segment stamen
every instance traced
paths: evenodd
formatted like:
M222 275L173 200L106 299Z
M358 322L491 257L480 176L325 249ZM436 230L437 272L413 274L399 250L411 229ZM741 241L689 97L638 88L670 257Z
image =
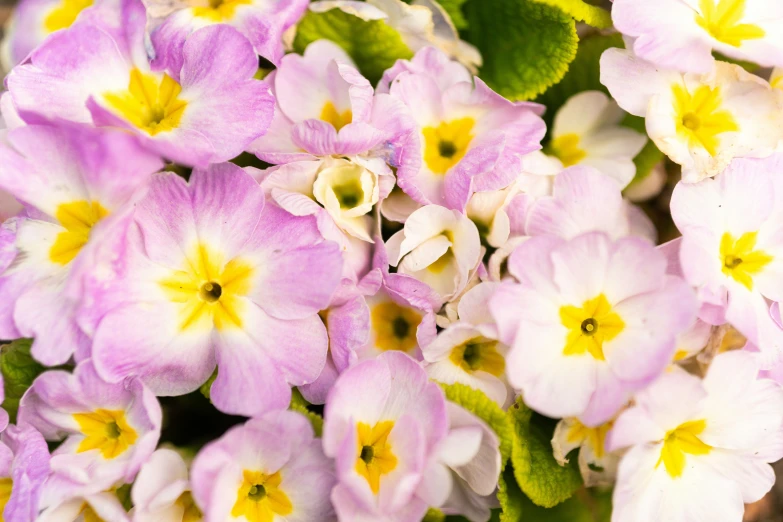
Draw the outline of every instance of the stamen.
M106 432L106 436L110 439L118 439L122 433L117 423L113 421L108 423L107 423L105 428Z
M395 336L399 339L404 339L408 337L410 330L410 325L407 320L403 317L398 317L393 320L392 324L392 328Z
M200 297L204 300L211 303L219 300L222 294L222 288L218 283L214 282L208 282L203 284L200 290Z
M582 333L589 336L593 335L597 332L598 325L597 321L593 318L589 318L584 320L581 324L581 329Z
M682 122L683 126L690 130L698 130L701 126L701 120L697 114L690 112L683 115Z
M266 497L266 491L264 485L258 484L251 487L248 493L248 498L257 502L260 501Z
M361 460L367 464L371 463L374 457L374 450L372 446L367 445L362 447L362 450L360 456Z
M743 262L742 258L730 254L725 257L724 262L725 267L729 269L734 269Z
M446 140L443 140L438 143L438 150L441 157L447 158L451 158L457 153L457 149L454 143Z

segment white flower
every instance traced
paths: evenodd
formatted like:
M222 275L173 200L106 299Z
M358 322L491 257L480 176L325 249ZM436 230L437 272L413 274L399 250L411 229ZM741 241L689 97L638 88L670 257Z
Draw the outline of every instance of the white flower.
M425 369L431 379L447 384L461 383L482 391L502 407L509 406L514 397L505 377L505 355L508 350L507 346L498 341L497 329L489 311L488 302L500 283L486 282L477 285L463 295L457 307L458 321L454 322L444 329L433 342L422 348L422 353L426 364Z
M679 369L666 373L652 385L636 395L634 406L621 413L607 439L607 450L630 447L620 462L613 500L612 522L656 522L660 521L703 522L742 521L744 504L760 500L773 486L776 477L769 463L783 458L783 388L772 380L758 379L759 369L758 361L752 352L735 351L719 355L714 359L703 381Z
M386 245L388 252L390 264L398 267L398 273L407 274L429 285L446 301L459 294L469 281L470 273L481 260L481 248L479 234L475 224L468 218L457 211L451 210L435 205L427 205L413 212L405 223L404 228L389 239Z
M633 159L643 148L647 140L646 136L633 130L619 125L625 113L616 103L600 91L585 91L571 97L559 110L555 117L552 130L552 140L549 145L549 152L561 162L563 166L584 165L593 167L616 180L621 188L625 188L634 177L636 170Z
M605 448L606 435L613 426L613 420L594 427L584 425L578 418L571 417L560 420L556 426L551 443L555 458L560 465L565 465L569 462L567 455L573 450L579 447L578 463L581 474L587 487L602 485L610 485L614 482L621 452L608 452Z
M605 51L601 59L601 80L622 108L632 114L645 117L647 133L659 149L673 161L682 166L684 182L693 182L714 176L724 170L735 157L766 157L774 151L783 137L783 97L764 80L747 72L739 66L717 61L714 70L708 74L681 73L671 70L657 68L628 51L613 48Z

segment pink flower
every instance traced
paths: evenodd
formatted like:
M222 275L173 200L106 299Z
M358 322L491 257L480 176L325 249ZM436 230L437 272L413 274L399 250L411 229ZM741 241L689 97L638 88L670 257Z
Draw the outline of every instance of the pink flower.
M252 78L257 70L257 57L249 41L233 28L221 25L208 27L194 33L182 50L181 68L159 71L151 70L144 41L146 15L140 0L124 0L119 29L91 23L80 24L54 35L31 54L28 61L13 70L6 80L14 104L22 117L29 122L58 119L101 126L118 127L136 134L146 146L171 160L190 165L202 166L234 158L267 129L271 120L273 100L266 83Z
M135 215L124 240L118 237L115 245L107 244L102 259L106 270L115 272L111 277L97 270L88 285L83 321L90 324L93 334L93 354L98 372L114 383L129 375L138 375L159 395L179 395L195 390L218 368L210 396L216 406L227 413L250 415L288 406L292 387L314 382L324 367L327 351L327 334L318 312L326 307L340 280L342 260L338 245L323 240L312 217L294 217L272 203L265 203L264 192L248 173L231 163L193 172L189 184L175 174L156 175L146 198L137 204Z
M258 512L271 514L271 519L283 519L290 522L334 521L334 513L328 497L334 483L333 464L324 456L319 439L315 438L308 419L299 413L288 411L274 411L249 421L230 430L219 439L205 446L194 460L192 472L193 496L204 514L204 522L220 522L233 519L256 520Z

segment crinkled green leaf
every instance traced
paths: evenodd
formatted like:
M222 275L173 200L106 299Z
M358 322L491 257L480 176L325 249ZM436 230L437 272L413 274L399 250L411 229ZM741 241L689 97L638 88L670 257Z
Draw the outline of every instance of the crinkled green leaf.
M466 32L467 40L478 48L484 60L479 76L495 90L507 98L515 100L532 99L563 78L576 54L578 42L574 19L560 8L528 0L469 0L462 8L469 26Z
M500 443L500 450L503 466L511 454L513 439L513 426L510 418L497 404L480 391L463 384L458 383L450 385L441 384L447 399L461 406L483 420L498 436Z
M316 436L321 437L323 426L323 419L320 415L309 410L308 407L309 403L304 399L298 390L294 389L292 392L292 397L289 409L305 415L311 423Z
M605 29L612 26L611 14L606 10L596 6L591 5L581 0L536 0L538 2L554 6L559 8L578 21L582 21L589 25L601 29Z
M301 54L309 44L320 39L328 39L338 44L351 56L364 76L368 78L373 85L380 79L384 71L393 65L397 59L407 59L413 56L411 49L404 43L399 33L382 20L367 21L336 8L323 13L307 12L298 25L293 49Z
M536 102L544 104L547 108L544 118L550 129L555 115L560 108L569 98L578 93L589 90L599 90L608 95L608 90L600 82L600 71L599 60L605 50L612 47L623 47L623 40L620 34L606 35L595 34L580 41L575 59L570 65L568 72L558 83L536 98Z
M544 508L536 505L528 498L523 495L522 502L522 520L541 522L609 522L611 514L611 507L610 494L600 493L594 496L586 490L581 490L563 502L551 508ZM607 498L609 500L608 511L605 505Z
M512 467L509 464L499 478L498 489L498 499L501 507L500 522L519 522L522 518L523 500L525 496L520 489L516 481Z
M0 347L0 372L2 372L5 396L2 406L9 414L11 422L15 422L16 415L21 398L37 376L44 372L46 368L33 359L30 353L32 339L19 339Z
M421 522L445 522L446 518L445 514L437 508L430 508L425 515Z
M448 14L457 30L463 30L468 27L468 23L462 11L462 7L466 2L468 0L436 0L444 9Z
M553 426L546 425L538 419L533 423L533 412L519 398L516 403L509 409L508 413L514 424L514 439L511 456L515 477L520 488L534 504L544 507L552 507L568 499L583 483L577 464L577 459L572 459L568 465L560 466L554 458L551 445Z

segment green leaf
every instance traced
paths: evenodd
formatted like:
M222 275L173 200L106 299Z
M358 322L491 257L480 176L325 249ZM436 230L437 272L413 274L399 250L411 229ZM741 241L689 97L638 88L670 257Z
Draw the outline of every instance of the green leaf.
M520 489L516 481L512 467L509 464L499 478L498 489L498 499L501 507L500 522L517 522L522 520L522 513L525 496Z
M563 78L576 54L578 41L574 18L559 8L530 0L469 0L463 8L468 25L466 32L467 40L478 48L484 60L479 76L501 95L513 100L532 99Z
M608 95L608 90L600 82L600 70L599 61L601 56L606 49L614 47L623 47L623 41L620 34L606 35L595 34L580 41L575 59L571 64L567 74L559 82L537 98L536 102L544 104L547 108L544 118L548 128L551 128L555 115L560 108L569 98L578 93L589 90L599 90Z
M489 398L482 392L463 384L457 383L450 385L440 384L448 400L455 403L469 411L484 421L498 436L500 443L500 450L503 466L511 454L514 434L512 421L499 405Z
M500 522L516 522L520 521L541 522L609 522L611 517L611 497L612 493L610 489L579 489L574 496L551 508L544 508L536 505L518 488L511 465L507 467L499 481L498 499L501 506Z
M444 522L446 518L443 512L436 508L430 508L425 515L421 522Z
M578 21L582 21L591 26L601 29L612 27L612 23L611 14L606 10L596 6L591 5L581 0L536 0L538 2L557 7Z
M360 71L374 85L378 82L384 71L393 65L397 59L407 59L413 56L411 49L404 43L398 31L381 20L366 21L335 8L323 13L307 12L297 26L297 32L294 42L294 50L301 54L309 44L320 39L327 39L336 43L346 51L356 63Z
M323 419L320 415L309 410L308 407L309 403L305 400L297 389L293 389L292 392L292 397L289 409L305 415L311 423L316 436L319 437L322 435L323 423Z
M0 347L0 372L2 372L5 396L2 406L8 413L11 423L15 422L20 400L37 376L44 372L46 368L33 359L30 353L32 339L18 339Z
M208 379L207 381L200 386L199 391L206 399L210 399L211 387L217 377L218 370L216 369Z
M457 30L463 30L468 27L468 23L462 11L462 7L466 2L468 0L436 0L442 6L452 20L452 22Z
M537 416L533 422L533 412L520 399L507 411L513 421L515 434L511 457L515 477L520 488L534 504L544 507L552 507L568 499L583 483L577 464L577 459L572 459L568 465L560 466L554 458L551 445L553 427L545 424L543 418Z

